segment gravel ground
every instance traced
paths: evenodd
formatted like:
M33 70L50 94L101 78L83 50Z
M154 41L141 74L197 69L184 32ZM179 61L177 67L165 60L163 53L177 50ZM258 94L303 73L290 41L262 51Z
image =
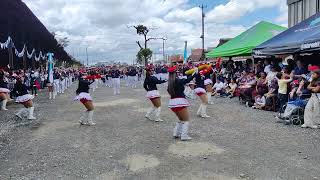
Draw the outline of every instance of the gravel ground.
M70 90L53 101L49 102L41 95L35 99L37 120L31 122L27 120L21 121L12 116L21 105L11 105L8 112L1 112L0 121L0 179L73 179L140 180L203 180L256 179L263 180L320 179L319 130L303 129L296 126L286 126L275 123L274 113L254 110L240 105L236 99L226 99L220 98L214 99L214 105L210 105L208 109L209 119L201 119L194 115L199 104L198 100L191 101L192 105L189 112L193 113L190 134L194 139L189 142L181 142L171 138L173 127L176 121L176 117L166 106L169 98L163 87L161 88L163 107L162 118L166 121L162 123L155 123L145 119L144 115L150 103L144 99L145 93L142 88L132 90L123 88L121 96L114 96L111 89L102 87L92 94L96 107L94 118L97 123L96 127L79 126L77 122L83 109L80 103L72 101L76 84Z

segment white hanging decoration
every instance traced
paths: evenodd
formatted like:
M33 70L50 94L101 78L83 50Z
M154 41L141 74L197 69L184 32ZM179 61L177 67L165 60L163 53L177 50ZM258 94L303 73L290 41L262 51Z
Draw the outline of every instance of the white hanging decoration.
M0 43L0 48L3 49L8 48L10 44L12 41L11 37L9 36L6 42L2 43Z
M27 53L27 56L30 60L35 52L35 50L34 48L30 54L26 49Z
M23 57L25 52L26 47L25 44L21 52L19 53L17 49L15 49L15 52L16 56L20 58Z
M27 53L27 58L30 59L34 56L33 55L35 56L35 60L38 61L41 59L47 59L46 55L41 52L43 51L40 51L38 56L36 55L36 51L37 50L33 49L30 54L28 51L26 46L25 44L23 48L20 53L18 50L17 50L11 37L9 36L7 40L5 41L7 42L1 43L0 41L0 49L6 49L10 47L13 47L14 49L15 55L20 58L23 57L25 52Z

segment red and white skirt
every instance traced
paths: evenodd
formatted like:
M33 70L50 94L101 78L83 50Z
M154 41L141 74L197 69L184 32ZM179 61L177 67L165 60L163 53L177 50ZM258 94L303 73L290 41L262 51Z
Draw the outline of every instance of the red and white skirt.
M204 94L206 94L206 90L202 88L197 88L194 90L197 95L200 96Z
M28 94L24 94L26 95L19 96L17 97L15 102L18 103L23 103L33 99L34 97L35 96Z
M83 92L81 93L74 98L75 101L80 101L82 103L89 102L87 101L92 101L92 98L90 94L88 93Z
M6 88L0 88L0 93L10 93L10 90Z
M186 107L189 107L190 105L190 104L186 98L174 98L169 100L169 104L168 106L172 111L176 112L181 110Z
M205 87L206 86L210 84L214 84L213 83L211 79L206 79L204 82Z
M146 95L146 97L152 100L152 99L159 98L161 97L160 92L158 90L154 90L152 91L148 91Z

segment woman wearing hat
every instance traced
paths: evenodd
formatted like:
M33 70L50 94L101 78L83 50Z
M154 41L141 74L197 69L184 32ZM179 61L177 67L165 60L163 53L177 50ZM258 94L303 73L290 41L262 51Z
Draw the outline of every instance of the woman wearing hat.
M86 76L86 74L81 74L79 78L79 83L78 88L76 91L77 95L74 100L79 100L85 107L87 109L84 116L81 117L79 121L81 125L90 125L92 126L96 124L93 122L93 118L94 108L91 95L89 93L90 85L94 82L94 78L91 77L93 76Z
M308 91L309 89L312 93L312 95L307 104L305 108L304 117L304 124L300 127L304 128L308 128L307 127L315 129L319 127L315 124L318 123L319 123L320 117L319 118L320 108L320 67L318 66L312 66L308 69L313 72L312 73L311 79L312 78L311 82L308 86Z
M155 71L151 68L147 68L146 71L146 77L143 86L147 92L147 93L146 97L150 99L153 105L153 107L151 107L145 116L147 119L157 121L155 122L160 122L164 121L160 118L161 110L161 97L159 92L157 88L157 84L161 84L166 82L166 80L159 80L157 77L153 76L154 72ZM154 117L151 116L154 115Z
M34 108L32 98L33 100L34 96L29 94L27 89L28 89L26 85L24 84L22 79L21 77L17 77L17 80L13 90L13 92L17 95L16 102L21 104L24 105L25 108L20 109L15 115L21 119L22 119L22 115L26 112L28 112L28 120L32 120L36 119L33 114L34 114Z
M179 138L183 141L189 140L193 139L188 135L189 124L190 116L189 118L189 113L187 107L191 106L190 105L186 98L184 93L185 87L187 83L191 82L194 77L194 75L198 73L197 67L193 75L188 77L187 79L179 79L177 76L177 70L176 66L175 66L168 69L169 75L168 86L168 90L167 90L171 97L168 107L174 112L179 119L179 122L177 122L174 131L173 135L175 138Z

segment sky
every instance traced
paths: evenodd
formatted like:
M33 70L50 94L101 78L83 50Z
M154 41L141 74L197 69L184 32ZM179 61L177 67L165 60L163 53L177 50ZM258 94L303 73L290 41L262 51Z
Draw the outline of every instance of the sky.
M86 47L88 50L90 65L100 61L115 61L132 63L136 59L136 55L139 49L136 41L143 43L143 38L137 35L133 25L143 24L150 28L149 36L159 38L163 37L167 38L165 45L165 53L169 55L178 54L183 54L184 42L188 40L188 50L190 54L191 48L201 48L201 10L198 5L204 4L206 17L205 20L205 47L215 47L218 43L220 38L233 38L262 20L267 21L287 27L287 9L286 0L50 0L22 0L33 12L47 28L51 32L55 32L58 37L68 37L70 43L66 50L73 56L83 62L86 58ZM155 59L162 59L162 40L153 40L148 42L148 46L155 54Z

